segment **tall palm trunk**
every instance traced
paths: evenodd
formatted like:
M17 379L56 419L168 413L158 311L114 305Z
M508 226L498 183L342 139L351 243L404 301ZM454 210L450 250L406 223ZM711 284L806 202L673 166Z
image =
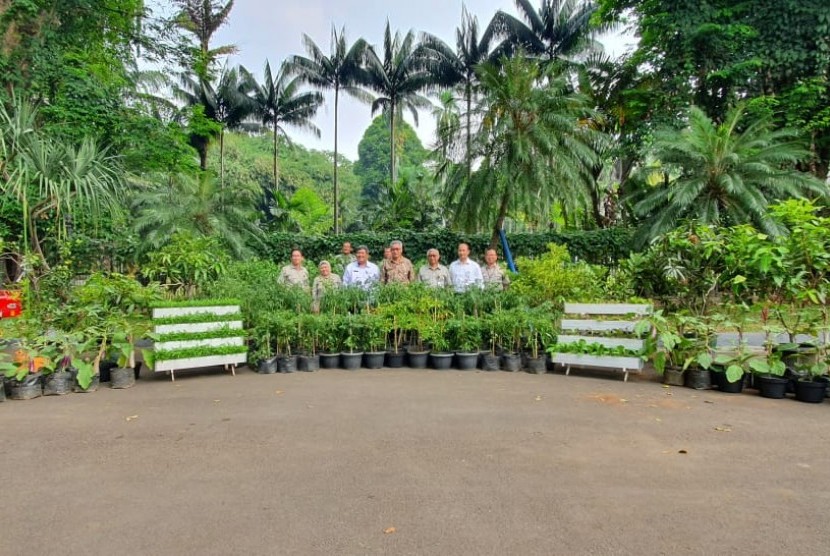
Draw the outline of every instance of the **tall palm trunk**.
M273 130L273 173L274 185L275 201L276 199L276 195L279 191L279 178L278 155L278 123L275 118Z
M224 159L224 125L220 130L220 192L224 192L224 176L225 172Z
M393 101L390 105L390 167L391 185L395 185L396 181L395 152L395 106Z
M472 93L470 80L468 78L466 85L466 124L466 151L467 179L469 183L471 176L472 163L471 142L471 113Z
M338 115L339 93L339 84L335 83L335 89L334 112L334 153L333 176L334 230L335 235L339 233L339 213L338 168Z

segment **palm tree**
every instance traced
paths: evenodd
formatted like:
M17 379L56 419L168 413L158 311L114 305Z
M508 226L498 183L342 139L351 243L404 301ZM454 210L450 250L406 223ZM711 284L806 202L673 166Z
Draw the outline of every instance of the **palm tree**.
M174 93L189 106L202 106L205 117L218 124L218 132L220 144L220 184L224 188L224 134L226 129L232 130L239 129L256 107L249 94L257 86L244 66L239 68L223 69L215 85L208 81L197 79L189 75L182 75L181 86L174 87ZM199 151L202 171L206 169L208 143L197 141L195 145Z
M178 174L157 174L144 177L141 182L135 184L136 192L130 204L137 215L133 223L134 228L144 242L144 249L157 248L164 245L175 232L186 232L196 237L215 236L225 243L237 257L251 253L248 245L261 240L261 231L257 223L257 212L255 208L259 193L254 185L238 184L231 188L219 189L213 177L204 173L197 176Z
M501 65L485 64L479 68L482 98L478 119L481 123L472 143L482 158L482 164L469 181L459 180L450 182L448 193L459 223L471 231L490 225L492 232L491 243L495 244L508 214L548 219L553 202L572 210L588 207L592 182L591 169L596 161L595 145L600 139L593 130L581 122L593 116L584 97L571 92L567 77L553 73L553 68L543 70L536 64L518 56L511 59L503 58Z
M634 206L635 214L648 219L649 223L641 229L641 239L656 237L672 228L682 219L695 219L705 223L749 223L768 235L778 235L783 231L766 210L770 203L781 200L811 196L827 198L828 187L809 174L797 171L794 167L797 163L809 159L811 155L794 130L782 129L775 130L766 118L748 119L745 105L739 104L728 111L722 124L716 124L700 108L690 108L688 127L682 130L665 130L655 134L654 149L655 155L662 165L663 184L648 191ZM654 174L654 167L644 169L647 174Z
M220 3L212 0L175 0L181 9L174 21L178 27L193 34L196 38L199 45L195 52L192 70L202 82L212 80L212 68L219 56L234 54L238 49L233 45L226 45L214 48L210 48L210 40L217 30L227 22L235 0L229 0L224 6Z
M289 125L309 131L320 138L320 129L310 121L316 114L323 101L323 95L318 92L300 92L301 78L291 78L290 72L284 63L275 76L272 72L270 63L266 61L263 83L256 85L253 96L256 106L255 113L263 125L273 133L273 166L274 194L279 193L279 177L278 154L280 133L287 138L283 125Z
M465 123L465 137L466 153L465 158L468 180L472 172L472 106L475 88L478 82L476 67L485 62L495 62L500 58L501 52L491 48L496 34L499 21L494 18L480 36L478 19L468 13L465 6L462 13L462 25L456 29L456 48L454 52L443 40L429 34L423 34L422 43L428 63L428 68L436 85L451 88L460 87L466 104Z
M587 50L602 50L601 45L594 40L591 25L591 18L598 9L598 4L592 0L542 0L538 10L527 0L514 0L521 19L500 10L496 13L492 24L507 38L502 46L503 50L520 49L546 63L563 59Z
M365 40L359 39L349 47L346 40L344 27L339 32L332 26L330 52L328 57L307 34L302 37L308 57L296 56L289 59L287 63L291 70L298 73L306 83L323 90L334 90L334 141L333 180L334 223L334 232L339 234L339 217L338 158L338 120L339 96L342 92L364 102L371 102L371 95L359 86L365 79L362 66L368 46Z
M383 60L379 57L373 46L367 52L367 85L380 95L372 104L372 115L382 109L388 114L390 129L390 181L395 184L397 177L395 163L396 140L395 129L396 120L404 110L409 110L418 125L418 109L431 107L430 101L420 94L432 85L432 77L426 66L426 56L424 48L416 46L414 31L409 31L403 38L398 31L393 35L387 20L384 36Z

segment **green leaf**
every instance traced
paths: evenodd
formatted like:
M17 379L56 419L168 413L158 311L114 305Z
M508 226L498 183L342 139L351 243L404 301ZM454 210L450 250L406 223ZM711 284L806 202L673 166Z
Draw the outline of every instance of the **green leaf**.
M709 369L713 362L711 355L707 352L705 352L697 355L696 359L699 366L704 369Z
M729 383L734 383L741 379L744 373L743 368L739 365L729 365L726 370L726 377Z

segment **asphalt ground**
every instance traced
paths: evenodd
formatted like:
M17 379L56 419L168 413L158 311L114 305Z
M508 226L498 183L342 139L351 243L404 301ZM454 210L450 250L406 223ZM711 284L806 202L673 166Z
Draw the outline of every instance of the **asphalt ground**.
M530 375L526 373L395 370L258 375L243 369L234 377L219 371L181 373L174 384L162 376L144 376L133 389L98 392L0 403L0 462L5 480L0 495L0 555L167 555L352 554L473 555L752 554L822 555L830 553L830 432L830 405L763 399L752 393L733 395L663 386L642 376L625 383L615 374Z

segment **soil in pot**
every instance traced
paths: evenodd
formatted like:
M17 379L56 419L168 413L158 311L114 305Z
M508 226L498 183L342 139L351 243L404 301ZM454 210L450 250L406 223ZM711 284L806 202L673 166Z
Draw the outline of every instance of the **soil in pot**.
M827 387L827 383L820 381L797 381L795 387L795 396L796 400L808 403L820 403L824 401Z
M82 388L77 382L77 376L75 381L73 391L77 393L88 393L97 391L100 385L100 378L97 374L92 377L92 381L86 389Z
M386 361L385 365L389 368L402 368L404 364L406 353L402 350L397 351L391 351L387 352L386 357Z
M264 359L259 362L257 369L260 374L273 374L278 372L278 366L277 357L273 357L268 359Z
M135 373L134 369L130 367L122 368L116 368L111 368L110 375L110 386L114 389L124 389L133 387L135 384Z
M690 367L685 374L685 386L698 390L706 390L712 388L712 374L710 370L697 367Z
M297 371L297 355L280 355L277 359L278 367L278 371L281 373L292 373Z
M362 361L363 357L363 352L356 352L352 353L348 352L341 352L341 368L348 370L357 370L361 368Z
M474 370L477 368L479 357L479 353L477 352L468 353L458 352L456 355L456 365L459 370Z
M788 380L781 377L756 375L755 378L755 382L758 387L760 396L772 399L781 399L786 396Z
M663 384L674 386L683 386L685 383L685 372L682 368L666 367L664 371L663 378Z
M320 364L321 368L328 369L334 369L339 368L340 364L340 353L321 353L319 356L320 360Z
M436 370L448 370L452 368L453 354L451 353L431 353L429 358L431 367Z
M320 369L320 355L302 355L298 357L298 370L305 372L314 372Z
M490 372L500 370L501 360L500 356L488 352L484 354L481 358L481 366L482 370Z
M382 368L385 360L386 354L385 350L378 352L365 352L363 355L363 367L369 369L378 369Z
M59 395L63 395L71 393L73 388L74 376L65 370L61 370L50 374L43 378L43 396Z
M522 366L521 357L519 354L502 354L502 370L509 372L516 372L520 371Z
M545 374L547 371L547 358L544 356L535 358L531 357L527 357L525 364L525 369L528 373L537 374Z
M429 351L407 351L407 355L408 363L410 368L420 369L424 369L427 367Z
M42 396L42 378L40 374L28 374L21 382L13 378L10 382L10 394L8 397L13 400L27 400Z

